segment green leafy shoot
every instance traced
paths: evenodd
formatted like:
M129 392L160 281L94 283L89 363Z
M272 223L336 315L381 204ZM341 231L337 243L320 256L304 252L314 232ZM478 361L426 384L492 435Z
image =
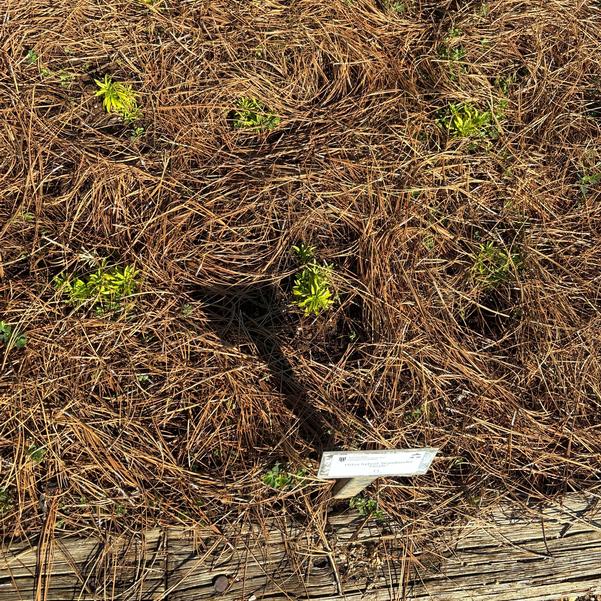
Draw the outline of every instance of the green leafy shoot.
M0 489L0 516L7 512L11 509L13 505L11 497L9 493L4 489Z
M510 253L505 249L495 245L491 240L485 244L480 244L477 254L473 256L472 274L475 280L480 283L486 288L493 288L498 285L509 280L515 272L522 268L522 261L521 256L517 253Z
M279 463L277 463L263 475L263 483L271 488L279 490L288 490L294 487L298 481L305 475L305 469L299 469L293 472L288 471L286 468Z
M308 245L303 242L301 242L297 245L292 246L292 249L296 255L299 261L303 264L307 264L313 261L315 256L315 247Z
M0 321L0 342L4 343L9 348L14 347L18 349L22 349L26 346L27 340L26 334L13 329L14 328L3 321Z
M122 299L134 293L137 287L136 279L138 272L133 266L117 267L108 267L104 259L96 271L86 276L67 276L59 275L54 278L54 284L57 290L67 295L70 304L77 307L89 301L100 312L120 309Z
M493 114L489 111L481 111L470 103L452 104L448 106L447 112L437 121L452 137L469 138L483 138L487 137L492 138L496 137L498 133L494 123Z
M377 500L369 498L360 495L349 499L349 507L356 510L363 517L371 517L377 521L381 521L385 519L385 514L378 506Z
M95 92L96 96L101 98L104 108L107 113L115 113L121 116L124 121L130 123L142 116L137 101L137 95L133 90L130 85L113 81L109 75L105 75L104 80L94 80L99 89Z
M27 62L31 65L33 65L38 62L39 56L37 53L34 49L30 49L27 54L26 57Z
M314 314L318 315L323 311L328 309L332 306L334 301L330 287L332 270L332 266L326 264L321 266L314 261L312 263L305 265L295 279L293 287L294 304L303 309L306 315Z
M46 452L46 448L42 446L37 446L33 444L28 447L27 453L29 457L33 463L41 463L45 456Z
M596 186L601 183L601 170L599 172L584 174L580 176L579 181L580 191L582 196L587 196L592 188Z
M280 122L280 118L269 110L262 102L254 98L246 97L241 97L238 101L233 117L233 126L240 129L249 129L259 131L271 130L277 127Z

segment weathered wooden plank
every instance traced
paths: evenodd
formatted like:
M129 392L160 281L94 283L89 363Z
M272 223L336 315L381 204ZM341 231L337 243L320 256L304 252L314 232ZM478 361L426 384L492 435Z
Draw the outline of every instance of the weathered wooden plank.
M595 497L570 497L560 506L517 512L501 508L485 518L449 532L437 563L417 553L418 562L410 562L403 548L403 536L381 531L377 525L349 515L330 518L327 541L297 524L272 524L270 529L246 526L219 536L209 529L186 531L182 529L153 530L131 539L110 538L104 541L68 538L55 540L46 566L41 566L43 578L49 578L47 601L82 600L199 601L220 596L224 601L289 599L348 600L370 599L374 601L406 597L418 601L429 599L444 601L539 601L588 592L601 592L601 511L594 505ZM0 558L0 601L34 599L40 571L37 549L17 543L2 551ZM219 574L228 577L229 589L218 595L212 583Z

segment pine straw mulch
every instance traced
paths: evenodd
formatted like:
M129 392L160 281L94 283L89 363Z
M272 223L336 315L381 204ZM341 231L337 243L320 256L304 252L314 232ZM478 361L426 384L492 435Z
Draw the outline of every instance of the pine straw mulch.
M0 347L0 445L3 539L35 535L49 514L47 498L57 499L54 532L85 534L134 531L159 524L221 526L286 513L306 520L332 509L328 484L314 479L321 450L434 446L442 449L429 474L413 480L382 480L367 493L408 533L433 535L451 522L502 499L543 500L571 490L594 489L601 464L600 342L601 198L598 184L581 189L582 179L601 163L601 6L597 0L383 3L375 0L206 0L167 0L153 7L136 0L4 0L0 28L0 236L0 319L28 335L25 349ZM51 282L59 272L80 273L105 257L113 265L136 265L140 286L124 311L106 314L69 306ZM316 247L319 258L335 265L336 306L316 319L291 306L291 284L298 265L290 247L302 240ZM499 139L476 142L449 136L436 122L449 103L468 102L485 109L504 97L508 106L495 118ZM108 74L139 91L142 136L101 109L93 80ZM282 119L275 130L257 133L232 128L230 116L240 96L258 98ZM480 280L473 264L488 242L518 258L493 287ZM277 462L306 471L292 490L274 491L261 478Z

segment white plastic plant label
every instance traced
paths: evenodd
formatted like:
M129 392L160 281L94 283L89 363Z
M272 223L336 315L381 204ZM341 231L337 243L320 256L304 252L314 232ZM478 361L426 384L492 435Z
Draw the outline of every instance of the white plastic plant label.
M418 449L405 449L362 451L329 451L323 453L317 478L324 479L340 479L364 477L399 476L425 475L439 449L433 448L420 448Z

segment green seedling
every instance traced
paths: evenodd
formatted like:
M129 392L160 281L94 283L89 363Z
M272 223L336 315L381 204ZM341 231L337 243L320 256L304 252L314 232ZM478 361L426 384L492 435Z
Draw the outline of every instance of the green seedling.
M579 181L580 191L582 196L587 196L592 188L598 185L601 181L601 171L597 172L580 175ZM601 167L601 165L598 166Z
M0 320L0 342L4 343L9 348L14 347L18 349L21 349L25 347L27 342L27 338L25 333L20 333L11 326Z
M271 488L279 490L290 490L305 474L305 470L299 469L294 472L289 471L279 463L277 463L263 475L263 483Z
M118 114L125 122L130 123L142 116L137 101L137 95L130 85L113 81L110 76L105 75L104 80L94 80L98 88L94 95L102 99L103 106L106 112Z
M315 247L308 245L303 242L301 242L297 245L291 247L299 261L303 264L307 264L313 261L315 256Z
M33 444L28 447L27 452L28 456L33 463L41 463L45 456L46 452L46 448L42 446L42 447L37 446Z
M122 299L134 293L137 287L136 279L138 272L133 266L117 267L108 267L104 259L96 271L86 276L67 276L59 275L54 278L55 288L68 296L68 300L71 305L78 307L88 302L94 306L98 313L120 309Z
M441 126L453 137L466 138L494 138L498 133L494 124L493 114L489 111L481 111L470 103L464 103L456 104L452 103L448 107L447 111L438 121Z
M511 253L505 249L495 245L491 240L485 244L480 244L479 250L477 254L473 256L472 274L475 280L483 285L487 288L493 288L509 280L515 271L521 269L522 263L521 256L517 253Z
M32 65L38 62L39 56L37 53L34 49L30 49L27 54L26 57L27 62L31 65Z
M130 138L132 141L136 141L141 138L144 134L145 133L145 129L144 127L138 126L133 129Z
M321 266L314 261L312 263L305 265L295 279L293 289L294 303L299 307L304 310L306 316L312 314L318 315L332 306L334 302L330 288L330 284L332 271L332 266L326 264Z
M12 500L10 495L6 489L0 489L0 516L8 512L12 509Z
M248 97L241 97L238 101L233 117L233 126L240 129L248 129L258 131L272 130L280 124L280 118L269 110L262 102L254 98Z
M349 499L349 507L356 510L363 517L370 517L378 521L384 520L385 514L378 506L377 500L361 496L357 496Z

